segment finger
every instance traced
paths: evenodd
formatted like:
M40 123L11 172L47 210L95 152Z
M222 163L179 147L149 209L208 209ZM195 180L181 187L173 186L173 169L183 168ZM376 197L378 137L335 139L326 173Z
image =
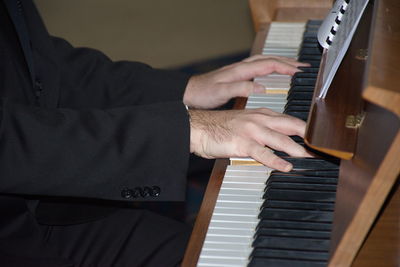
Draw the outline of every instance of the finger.
M298 67L309 67L310 65L309 63L303 62L298 62L296 58L277 56L260 55L256 55L241 61L248 63L258 61L263 61L274 60L282 62Z
M252 111L261 115L257 116L255 114L253 118L256 124L272 129L280 133L287 135L296 135L304 138L306 128L306 124L304 121L289 115L278 113L266 108L260 108Z
M249 81L237 81L239 82L225 83L220 83L217 87L216 91L217 93L217 97L228 100L234 97L248 97L250 94L255 93L264 93L265 91L265 87L257 83L256 83Z
M255 141L262 146L267 146L278 151L282 151L286 153L291 156L298 157L307 157L310 155L306 151L304 147L300 145L295 142L289 137L266 127L260 127L260 125L254 124L253 120L250 125L255 125L251 127L247 126L248 131L246 131L249 138Z
M249 143L248 146L248 152L249 156L266 166L281 171L286 172L290 171L293 167L294 166L290 163L282 159L277 156L269 149L265 147L254 142L255 143Z
M305 157L309 156L304 147L300 145L295 142L289 137L285 135L267 128L262 128L262 132L253 132L253 138L262 145L265 145L269 147L278 151L282 151L291 156L296 157Z
M219 80L223 82L232 82L236 81L249 80L255 77L270 74L274 72L281 74L292 75L299 71L298 67L303 66L303 63L295 63L291 64L275 60L259 60L252 62L239 64L230 69L219 73Z
M254 55L243 60L241 61L244 62L252 62L260 60L268 60L273 59L283 61L293 62L297 62L296 58L288 57L279 56L269 55L263 55L257 54L259 55Z
M280 133L287 135L296 135L300 137L304 138L307 124L302 120L289 115L281 114L283 115L273 117L269 120L267 124L269 128L271 128Z

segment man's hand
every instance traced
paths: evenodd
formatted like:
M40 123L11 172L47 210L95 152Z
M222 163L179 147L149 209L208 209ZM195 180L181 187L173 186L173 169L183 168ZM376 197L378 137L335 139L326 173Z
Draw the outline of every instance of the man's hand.
M300 70L297 68L303 66L308 66L308 64L298 62L291 58L257 55L246 59L240 62L229 65L212 72L192 77L189 81L185 91L183 100L184 104L192 108L205 109L215 108L224 104L232 98L237 97L247 97L252 93L261 93L265 91L264 87L251 81L254 77L261 76L276 72L277 73L291 75Z
M305 123L299 119L272 111L268 109L264 108L260 109L219 111L189 110L191 118L190 123L191 130L190 143L190 151L204 158L248 157L252 158L269 167L284 171L291 171L292 165L272 153L269 148L285 152L291 156L300 157L310 156L303 147L295 143L288 135L297 135L303 137L305 130Z

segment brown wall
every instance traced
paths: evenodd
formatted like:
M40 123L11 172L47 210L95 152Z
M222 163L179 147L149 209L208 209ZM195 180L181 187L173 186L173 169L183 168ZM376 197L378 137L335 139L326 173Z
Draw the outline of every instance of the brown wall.
M64 37L77 46L87 46L100 49L115 60L123 59L143 61L157 67L173 67L201 60L231 54L249 49L253 41L253 32L247 0L119 0L35 0L49 30L52 34Z

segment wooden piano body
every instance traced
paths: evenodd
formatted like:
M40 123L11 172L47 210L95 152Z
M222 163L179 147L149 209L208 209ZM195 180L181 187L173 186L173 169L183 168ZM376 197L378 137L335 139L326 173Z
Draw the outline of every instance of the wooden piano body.
M328 154L341 158L341 163L335 210L329 266L400 266L400 192L399 188L400 154L400 0L371 0L346 55L325 99L314 98L310 113L305 141L309 146ZM252 53L256 54L260 52L271 21L304 21L310 19L322 19L332 4L332 0L249 0L257 35ZM182 266L196 266L228 160L221 159L216 162L184 259ZM247 99L238 99L234 108L243 108ZM315 95L321 86L318 78Z

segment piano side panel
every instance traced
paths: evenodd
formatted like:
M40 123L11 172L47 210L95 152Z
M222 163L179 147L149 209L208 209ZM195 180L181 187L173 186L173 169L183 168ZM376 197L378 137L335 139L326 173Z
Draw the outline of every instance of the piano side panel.
M330 266L349 266L360 248L392 187L396 182L400 169L400 136L399 132L400 124L399 118L394 114L378 106L366 102L365 112L366 113L364 121L360 127L356 152L352 160L342 160L341 164L334 216L334 226L332 236L331 258Z
M397 179L397 185L393 188L392 193L380 214L379 218L375 223L372 230L369 234L360 251L357 255L352 267L377 267L375 266L385 267L400 266L400 198L399 176Z
M399 84L400 70L398 66L400 62L400 52L398 48L400 44L400 3L396 0L375 0L375 5L372 32L368 49L368 71L366 75L363 97L365 101L366 116L359 130L355 157L351 160L342 162L335 211L331 266L349 266L360 247L364 243L353 265L360 266L368 261L370 267L373 262L385 261L375 265L399 266L400 256L399 191L398 187L400 167L400 89ZM389 203L384 206L385 201L391 191L395 192ZM377 218L380 212L381 216Z
M376 13L376 23L371 40L373 43L370 53L370 71L368 79L368 87L363 94L364 98L371 102L386 108L391 111L400 116L400 88L399 83L400 71L399 67L400 63L400 21L399 17L400 13L400 1L396 0L380 0L378 9Z

